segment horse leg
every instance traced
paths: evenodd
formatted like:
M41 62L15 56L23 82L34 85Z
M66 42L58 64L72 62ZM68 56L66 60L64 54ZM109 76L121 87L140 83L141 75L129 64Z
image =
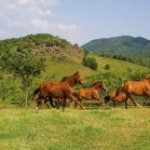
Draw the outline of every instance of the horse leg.
M101 100L99 96L96 98L99 102L100 106L105 107L107 106L107 101L106 103L102 100Z
M78 100L71 94L67 94L67 97L78 104L82 109L86 109L85 108L82 104L81 105L79 101L78 103Z
M59 108L60 99L59 99L55 100L54 104L55 102L55 106L58 110Z
M112 99L113 107L116 107L116 103L114 99L113 101Z
M62 109L63 113L64 112L66 104L67 102L65 97L63 100Z
M40 107L42 104L42 98L38 97L37 100L36 112L38 112L40 108Z
M49 109L51 107L46 103L51 100L49 98L49 97L46 97L45 101L44 102Z
M104 104L102 100L100 99L99 95L94 98L95 99L99 102L100 107L101 105L104 106Z
M52 97L49 97L49 100L52 107L55 108L55 105L54 105Z
M125 105L126 110L127 108L127 100L124 101Z
M72 102L68 99L66 99L67 103L67 106L70 107L71 103Z
M104 101L105 102L103 102L105 107L108 108L108 103L110 100L110 96L105 96Z
M74 104L74 108L76 109L77 105L76 101Z
M57 98L59 99L54 99L54 102L53 100L54 104L52 103L50 104L52 105L56 108L59 109L60 104L61 102L61 98ZM54 105L55 104L55 107Z
M78 103L76 101L74 104L74 108L76 109ZM82 98L78 98L80 104L81 104Z
M141 105L137 103L131 95L129 95L129 97L133 103L135 105L139 107L139 108L143 107Z

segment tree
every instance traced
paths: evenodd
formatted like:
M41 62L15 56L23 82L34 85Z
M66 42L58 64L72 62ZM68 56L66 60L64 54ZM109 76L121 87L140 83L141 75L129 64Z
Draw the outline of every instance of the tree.
M29 89L32 83L34 77L40 74L43 69L44 71L45 65L45 59L43 55L41 50L30 49L26 49L19 47L18 48L12 49L11 49L5 53L1 56L1 63L2 68L6 70L10 73L11 73L16 77L18 77L21 81L22 88L25 92L26 90L26 95L25 102L26 100L26 105L27 107L27 103L28 97Z

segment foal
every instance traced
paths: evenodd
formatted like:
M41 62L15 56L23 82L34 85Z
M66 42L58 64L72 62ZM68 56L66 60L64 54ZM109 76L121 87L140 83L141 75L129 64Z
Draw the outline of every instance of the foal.
M117 97L116 95L116 91L114 91L110 92L107 96L105 96L104 100L104 104L107 105L107 103L111 100L113 104L114 108L116 106L116 102L124 102L125 103L125 107L127 110L127 102L128 98L126 94L124 93L118 93Z
M104 83L99 81L95 82L90 88L84 88L80 89L75 93L77 97L80 102L80 104L83 100L84 99L89 100L93 100L91 99L96 100L100 100L99 90L102 89L106 91L107 88L106 87ZM77 103L76 102L74 107L76 108Z

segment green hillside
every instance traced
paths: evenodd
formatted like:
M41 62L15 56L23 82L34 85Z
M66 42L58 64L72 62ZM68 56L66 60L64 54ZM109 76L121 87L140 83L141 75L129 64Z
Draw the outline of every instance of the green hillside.
M100 54L106 54L111 56L111 57L127 59L134 62L147 66L150 66L150 59L149 61L150 53L150 40L140 37L124 36L118 36L120 37L106 38L105 38L93 40L83 45L82 48L99 53Z
M88 53L83 50L76 45L73 45L67 41L58 37L53 36L48 34L39 34L35 35L29 35L25 37L15 39L11 39L0 41L0 46L1 62L6 62L10 59L11 61L13 53L16 49L19 53L22 49L26 52L30 54L30 51L36 52L40 58L44 58L45 62L45 66L41 74L37 76L33 76L33 81L29 88L29 100L33 91L42 81L47 80L60 81L64 77L72 74L77 71L77 70L83 74L85 81L85 86L88 86L95 81L100 80L104 81L109 90L117 88L124 80L131 79L136 79L140 78L144 76L149 76L150 72L149 68L134 64L126 61L115 59L108 57L103 57L93 53ZM25 97L26 93L22 88L21 80L19 77L15 76L9 72L9 65L6 65L5 68L1 68L0 73L0 98L7 106L9 103L18 104L24 102ZM94 71L87 67L83 66L82 61L85 54L89 56L95 58L98 64L98 70ZM21 67L22 61L21 63L22 59L18 63ZM9 57L8 59L4 59L7 54ZM12 58L17 59L18 55ZM33 63L29 58L29 63ZM109 69L105 67L109 65ZM80 88L81 86L75 87Z

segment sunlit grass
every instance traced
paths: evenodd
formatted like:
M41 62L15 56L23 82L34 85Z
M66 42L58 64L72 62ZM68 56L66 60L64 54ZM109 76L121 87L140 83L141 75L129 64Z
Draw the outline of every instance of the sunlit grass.
M127 110L116 108L118 109L102 110L87 110L85 111L77 109L77 110L67 108L65 112L60 111L62 110L46 109L41 109L39 113L35 113L35 111L31 109L4 109L0 110L0 149L10 150L15 149L21 150L34 149L41 150L45 149L64 150L82 150L86 149L99 150L103 149L112 150L135 150L133 149L140 150L142 149L147 150L150 146L149 140L150 138L150 110L145 108L141 109L136 108Z

